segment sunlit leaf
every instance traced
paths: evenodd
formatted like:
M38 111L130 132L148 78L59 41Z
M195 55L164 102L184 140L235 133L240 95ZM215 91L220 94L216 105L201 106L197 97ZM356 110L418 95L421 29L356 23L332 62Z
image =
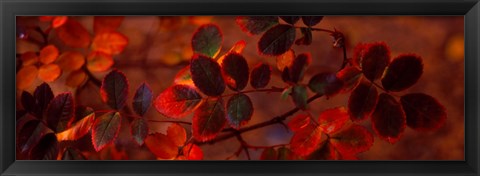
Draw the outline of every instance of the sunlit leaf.
M194 52L197 53L213 58L218 54L222 46L223 36L221 31L218 26L217 26L213 24L207 24L200 26L194 34L191 41Z
M133 99L132 106L134 110L138 115L143 116L147 111L151 104L153 96L153 93L150 87L147 83L143 83L137 89Z
M222 94L225 90L225 85L224 81L222 77L221 68L217 62L210 58L200 55L194 55L191 61L190 67L190 71L192 75L192 79L195 85L200 91L209 96L218 96Z
M348 103L348 110L352 121L357 122L362 121L368 118L371 114L375 108L376 103L377 105L378 94L377 90L372 83L370 83L366 81L361 81L357 87L353 90L349 98Z
M40 110L40 114L43 114L43 111L48 108L47 107L50 103L50 102L54 97L54 95L50 87L47 83L43 83L37 87L34 92L34 97L36 100L38 107Z
M95 114L92 109L87 107L82 113L82 109L76 108L76 118L81 118L81 119L72 124L68 129L60 133L56 134L59 141L65 141L69 140L72 141L77 140L86 135L90 130L95 121Z
M21 153L25 153L31 150L41 139L45 134L49 133L48 127L45 126L41 121L37 120L31 120L24 124L22 128L17 136L17 146L19 150Z
M104 147L113 142L118 135L120 130L121 124L121 117L119 112L108 112L97 118L96 118L92 128L92 142L94 147L97 152L103 149Z
M296 132L295 133L291 139L290 143L290 147L292 151L298 155L302 156L306 156L312 153L314 150L318 148L321 141L322 135L322 130L314 125L313 124L309 124L309 125L300 130Z
M179 71L176 75L174 79L174 84L179 84L183 85L194 86L193 79L192 81L192 76L190 72L190 64Z
M405 54L399 56L392 61L389 65L384 76L381 81L384 89L391 91L401 91L406 89L410 87L416 83L422 75L423 71L423 65L422 60L419 56L411 54Z
M254 108L252 103L250 99L247 95L240 93L233 96L228 100L226 108L227 112L227 116L226 117L230 125L234 128L238 129L242 126L246 124L251 118L253 114Z
M295 132L300 130L306 127L310 124L311 119L310 115L306 114L298 114L289 121L287 125L289 128L290 129Z
M69 51L62 53L58 58L57 63L63 71L72 71L80 69L85 63L85 56L81 53L77 51Z
M324 133L331 134L336 132L342 128L345 124L349 118L348 112L347 112L346 108L342 107L338 107L336 108L328 109L322 112L319 117L318 120L319 128L321 128Z
M341 91L344 85L343 81L339 79L335 73L327 72L323 72L313 76L310 80L308 85L311 90L316 93L321 95L325 95L329 97L333 96Z
M298 16L280 16L281 19L286 22L293 25L294 24L301 18Z
M78 150L71 147L67 147L63 153L61 159L64 160L86 160L86 157Z
M198 146L194 144L191 143L183 147L183 153L186 158L186 159L191 160L203 160L203 153L202 149Z
M323 16L302 16L302 20L305 25L310 27L313 26L317 25L323 18Z
M87 57L87 69L93 72L100 72L108 70L112 66L114 62L112 56L108 54L98 51L93 51L95 52L91 52Z
M296 45L310 45L312 42L312 30L309 28L300 28L301 34L302 32L302 37L298 38L295 42Z
M256 35L261 33L264 32L269 29L273 26L277 24L278 24L278 17L274 16L238 16L236 19L236 23L241 27L242 31L243 31L250 35Z
M38 78L39 78L43 81L48 82L52 82L54 81L61 75L62 71L60 67L56 64L50 63L52 64L43 65L39 68L38 73Z
M22 68L17 72L16 79L16 85L17 89L22 90L23 90L31 86L37 77L38 73L38 71L37 67L33 65L29 65Z
M117 29L122 23L124 19L124 17L122 16L95 16L94 19L94 32L97 34L107 32L113 32L117 30Z
M296 106L297 107L301 109L306 109L307 103L307 98L308 100L307 93L307 88L304 86L300 85L297 85L293 86L291 94L292 98L293 101Z
M373 81L381 77L384 72L385 69L390 62L390 50L386 44L382 42L378 42L380 43L373 43L368 45L363 54L361 58L362 58L361 63L362 71L365 77L371 81Z
M278 70L282 71L286 68L291 67L292 63L296 56L294 50L291 49L276 58L276 65L278 69Z
M303 53L299 55L293 60L291 67L289 68L290 74L290 80L295 83L302 80L304 76L304 74L307 68L310 64L312 59L311 60L311 55L308 53Z
M253 68L250 77L250 83L253 88L258 89L263 88L268 85L268 84L270 81L271 73L271 69L270 65L263 63L259 63Z
M423 131L432 130L440 128L446 121L447 115L445 107L441 104L433 97L429 95L421 93L412 93L403 96L399 99L405 112L407 120L407 125L412 128L416 130Z
M174 157L178 154L178 148L175 144L170 138L163 134L159 133L154 133L156 134L149 134L145 140L145 144L150 151L157 157L164 159L170 159Z
M53 18L52 23L52 28L57 28L65 24L68 19L68 17L66 16L55 16L57 17Z
M353 125L331 136L330 141L331 143L336 149L338 151L342 154L354 154L363 152L369 150L370 148L373 144L373 140L374 140L373 136L365 127L358 125Z
M42 137L42 139L34 146L30 152L29 157L32 160L56 160L58 153L58 142L55 135L53 133L49 133Z
M71 18L68 18L67 22L63 25L55 29L56 34L61 41L65 44L72 47L81 48L85 48L89 46L91 41L90 35L88 31L81 24L75 20Z
M124 50L128 43L128 38L124 35L118 32L109 32L107 33L101 33L96 35L93 40L91 46L92 50L104 52L104 53L114 55L119 54Z
M196 109L193 117L192 130L193 136L196 140L201 141L207 141L212 139L216 137L221 131L225 125L226 121L226 114L224 104L222 98L209 98L206 102L202 103L198 109Z
M278 158L278 154L276 150L272 147L268 147L270 148L265 148L261 154L260 159L261 160L277 160Z
M189 16L188 19L191 24L198 25L198 26L210 23L214 17L215 16Z
M222 63L222 71L224 78L225 81L228 87L229 87L233 90L239 91L243 89L244 89L248 82L249 76L249 69L248 64L244 57L242 55L235 53L229 53L225 58Z
M86 82L86 81L88 77L84 71L82 70L78 70L71 72L67 77L65 83L68 86L74 88L78 87Z
M46 120L49 127L56 132L60 132L65 130L73 122L75 113L75 104L72 93L63 93L58 95L51 101L46 110Z
M176 123L171 123L173 124L170 124L167 130L167 136L172 140L174 144L180 147L184 145L187 139L187 134L185 128Z
M27 66L36 64L39 60L39 58L35 52L26 52L22 54L21 53L20 59L22 60L22 64L23 66Z
M265 32L260 39L258 43L258 47L259 53L264 55L271 56L278 56L286 52L290 49L294 42L295 38L295 28L289 25L277 25Z
M362 73L357 67L353 66L349 66L336 73L337 78L341 80L343 83L343 88L342 92L349 92L353 90L359 83L361 79Z
M128 95L129 88L129 84L127 79L123 73L117 70L112 71L106 75L102 82L102 84L100 88L100 92L102 100L106 103L112 108L118 110L122 109L126 102Z
M135 142L139 145L143 145L144 141L148 134L149 130L148 125L145 119L141 118L137 118L131 122L130 127L130 131L132 135Z
M371 116L372 118L372 126L375 131L379 137L393 144L398 141L404 130L406 126L406 119L405 114L402 108L400 103L396 101L394 97L386 93L382 93L379 97L375 110Z
M158 112L168 117L173 118L180 118L185 116L191 113L201 102L202 98L198 92L192 87L184 85L174 85L161 92L155 100L154 105Z

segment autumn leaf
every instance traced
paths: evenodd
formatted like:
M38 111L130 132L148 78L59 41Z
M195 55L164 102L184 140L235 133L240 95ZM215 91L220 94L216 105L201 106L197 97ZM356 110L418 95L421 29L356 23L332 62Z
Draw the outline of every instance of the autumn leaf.
M336 151L334 146L328 141L322 143L321 146L321 147L313 152L313 153L306 157L307 160L337 160L337 151Z
M122 16L95 16L94 19L94 26L93 24L94 32L97 34L107 32L105 33L117 31L117 29L122 23L124 19L124 17Z
M251 118L253 114L254 108L252 103L249 97L242 93L240 93L233 96L228 100L226 108L227 112L227 116L226 117L230 125L234 128L238 129L242 126L246 124Z
M101 96L103 102L107 103L110 107L114 109L119 110L123 108L126 102L128 95L129 88L129 84L127 79L123 73L117 70L112 71L106 75L102 82L102 84L100 88L100 92Z
M219 27L213 24L206 24L201 26L200 26L194 34L191 42L194 52L200 54L213 58L218 54L222 46L223 38L223 36Z
M302 16L302 20L305 25L311 27L317 25L323 18L323 16Z
M438 102L438 100L431 96L423 93L412 93L403 96L399 99L405 112L407 120L407 125L412 128L416 130L423 131L433 130L439 128L445 123L447 116L446 110L444 106Z
M77 140L86 135L90 130L95 121L95 114L92 108L86 107L82 107L83 109L82 109L78 107L76 109L76 118L80 118L82 119L76 121L76 122L69 126L69 128L62 132L56 134L57 136L58 141L72 141Z
M144 83L140 85L137 89L133 99L132 106L134 110L138 115L143 116L147 111L151 104L153 96L153 93L150 87L147 83L144 82Z
M306 109L307 103L307 98L308 100L307 93L307 89L305 86L299 85L294 85L292 89L291 96L293 101L296 106L297 107L301 109Z
M38 70L36 66L32 65L27 66L23 67L17 72L16 77L16 88L20 90L22 90L26 89L31 86L36 79L38 74Z
M193 79L192 81L192 76L190 72L190 64L179 71L176 75L174 79L174 84L178 84L190 86L194 86Z
M36 116L40 118L38 119L41 119L41 116L38 111L37 103L34 97L29 92L23 91L20 100L22 105L25 110L31 114Z
M330 141L333 146L342 154L348 155L353 154L364 152L370 149L373 144L374 137L365 127L355 124L331 136Z
M298 38L295 42L296 45L310 45L312 42L312 30L309 28L300 28L301 34L302 32L302 37Z
M222 94L225 90L225 85L224 81L222 77L221 68L217 62L210 58L200 55L194 55L191 61L190 67L190 71L192 75L192 79L195 85L200 91L209 96L218 96Z
M29 157L32 160L56 160L58 153L58 142L55 135L53 133L49 133L42 137L42 139L34 146L30 152Z
M290 68L289 67L290 75L290 81L296 83L302 80L304 76L304 74L306 70L310 64L312 59L310 53L303 53L301 54L300 54L294 59Z
M170 159L174 157L178 154L178 148L175 144L170 138L163 134L159 133L155 133L147 136L145 140L145 144L150 151L157 157L164 159Z
M324 72L317 74L312 77L309 82L308 87L314 92L321 95L325 95L329 97L333 96L341 91L344 85L343 81L339 79L335 73L327 72Z
M295 28L289 25L284 25L280 24L275 26L264 33L260 39L258 43L258 49L260 54L270 56L278 56L286 52L290 49L294 42L295 38Z
M135 142L139 145L143 145L144 141L148 134L149 130L148 125L145 119L141 118L137 118L131 122L130 127L130 131L132 135Z
M193 117L192 130L193 136L196 140L201 141L208 141L216 137L221 131L225 125L226 121L226 114L224 104L222 98L209 98L206 102L202 103L198 109L196 109Z
M265 148L261 154L260 156L260 160L277 160L278 158L278 154L276 150L272 147L268 147L270 148Z
M235 53L230 53L225 56L225 58L222 62L222 71L225 82L229 88L233 89L231 90L239 91L245 88L248 82L249 76L249 69L248 64L244 57L242 55Z
M46 120L49 127L56 132L60 132L65 130L73 122L75 113L75 104L72 93L63 93L58 95L51 101L46 110Z
M187 160L203 160L203 156L204 156L202 149L198 146L194 144L190 143L183 147L183 153Z
M65 84L66 85L72 88L76 88L85 83L88 77L86 73L82 70L77 70L70 73L69 74L66 79Z
M57 62L57 63L62 70L67 71L72 71L79 70L85 63L85 56L81 53L77 51L68 51L63 53L58 57Z
M348 66L336 73L337 78L343 82L343 87L341 92L349 92L353 90L359 83L361 79L362 73L357 67L353 66Z
M75 20L69 17L65 24L55 29L56 34L61 41L66 45L77 48L87 48L90 44L91 41L90 34L80 23Z
M374 110L377 103L378 95L377 89L370 83L366 81L361 81L357 87L353 90L349 98L348 103L348 109L350 116L351 120L355 122L359 122L364 120L368 118Z
M34 92L34 98L36 99L37 105L40 110L39 115L42 115L44 111L50 103L50 102L54 97L53 93L50 87L47 83L43 83L37 87L36 88Z
M298 114L289 121L287 125L289 128L290 129L295 132L300 130L306 127L310 124L311 118L309 114Z
M98 51L94 51L89 54L88 55L86 59L87 61L87 69L93 72L100 72L108 70L114 63L112 56L103 52Z
M406 89L410 87L416 83L422 75L423 71L423 65L422 60L419 56L411 54L405 54L399 56L392 61L389 65L384 76L381 81L383 88L389 91L401 91Z
M302 156L306 156L312 153L317 148L321 141L322 135L322 130L314 125L313 124L309 124L308 126L296 132L291 139L290 143L290 147L292 151L298 155Z
M41 121L37 120L31 120L23 125L22 129L20 131L17 135L17 147L21 153L27 153L40 141L42 137L51 132Z
M53 62L57 59L59 55L59 51L56 46L52 45L46 45L40 52L39 57L39 61L43 63L44 64L49 64Z
M286 68L292 67L291 66L296 56L294 50L292 49L288 50L288 51L281 55L276 57L276 65L278 70L282 71Z
M328 109L322 112L319 117L318 120L319 127L324 133L331 134L336 132L342 128L345 124L349 118L348 112L347 112L346 108L342 107L335 107L337 108Z
M39 60L39 58L35 52L26 52L22 54L21 54L20 58L22 62L23 67L24 66L27 66L36 64Z
M270 83L271 71L272 73L271 68L268 64L263 63L259 63L252 69L250 77L250 83L253 88L258 89L263 88L268 85L269 81Z
M365 77L371 81L373 81L381 77L385 69L390 62L390 50L386 44L382 42L378 42L380 43L373 43L368 45L363 54L362 57L361 63L362 71Z
M273 26L277 24L278 24L278 17L274 16L240 16L236 18L236 23L241 27L242 31L243 31L250 35L256 35L261 33L264 32L269 29Z
M61 68L56 64L52 63L49 63L51 64L41 65L38 71L38 78L45 82L52 82L58 79L62 72Z
M94 147L97 152L103 149L104 147L113 142L118 135L120 130L121 124L121 117L119 112L108 112L97 118L96 118L92 128L92 142Z
M55 16L57 17L53 18L52 23L52 28L57 28L65 24L68 19L68 17L66 16Z
M113 55L120 54L124 50L128 43L128 38L124 35L118 32L105 32L103 33L97 34L94 38L91 45L91 49L94 51L100 51L107 54Z
M378 136L392 144L393 144L399 140L406 126L406 119L405 114L402 108L400 102L396 101L394 97L385 93L380 94L376 108L372 115L372 125L374 129Z
M293 25L301 18L298 16L280 16L281 19L286 22L292 25Z
M299 157L294 154L294 152L288 148L284 147L281 147L277 149L278 153L278 159L276 160L299 160Z
M167 137L169 137L173 142L173 143L179 147L183 146L185 143L187 139L187 134L185 128L176 123L173 123L169 125L167 131Z
M86 160L86 157L78 150L71 147L67 147L63 153L61 159L64 160Z
M161 92L155 100L154 105L157 111L162 114L168 117L173 118L180 118L185 116L192 112L202 102L202 98L198 92L192 87L184 85L174 85Z

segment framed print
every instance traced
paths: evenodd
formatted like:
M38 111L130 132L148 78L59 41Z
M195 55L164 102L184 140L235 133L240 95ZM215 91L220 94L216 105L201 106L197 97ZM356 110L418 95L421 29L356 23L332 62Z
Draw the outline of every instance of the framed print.
M2 175L115 175L119 174L140 175L376 175L479 175L478 93L479 1L363 1L247 1L243 2L203 1L107 1L103 2L61 1L2 1L2 44L0 108L2 129L0 146Z

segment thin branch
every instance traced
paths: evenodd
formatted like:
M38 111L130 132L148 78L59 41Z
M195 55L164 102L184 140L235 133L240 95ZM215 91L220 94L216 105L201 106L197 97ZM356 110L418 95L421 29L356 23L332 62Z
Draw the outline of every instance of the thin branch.
M241 93L245 94L249 93L262 92L282 92L284 89L283 88L273 87L269 89L257 89L242 91L229 94L225 94L220 96L222 97L226 97L235 95Z
M146 121L152 122L167 123L177 123L181 124L192 125L192 124L191 122L179 121L163 120L155 120L149 119Z
M241 146L242 149L243 147L243 151L244 150L248 160L251 160L251 157L248 149L249 147L248 143L246 143L246 142L243 138L240 133L236 133L237 140L240 142Z

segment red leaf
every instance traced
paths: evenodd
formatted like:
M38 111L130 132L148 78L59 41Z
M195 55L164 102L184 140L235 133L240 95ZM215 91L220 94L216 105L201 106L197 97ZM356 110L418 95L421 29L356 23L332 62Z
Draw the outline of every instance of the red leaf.
M170 138L163 134L159 133L155 133L155 134L148 135L146 139L145 140L145 144L150 151L158 157L164 159L170 159L174 157L178 154L178 148L175 144Z
M131 133L136 143L141 146L142 144L143 146L144 141L148 134L149 130L147 122L142 118L137 118L131 122L131 127L130 125Z
M143 83L137 89L133 99L132 106L134 110L138 115L143 116L147 111L150 106L152 101L153 95L152 91L150 87L147 83Z
M277 57L276 58L276 63L277 69L283 72L284 69L286 68L290 68L296 56L295 57L295 53L293 49L291 49L289 50L283 54Z
M230 53L225 56L225 58L222 62L222 72L226 83L232 90L239 91L243 89L244 89L248 82L249 75L249 71L248 64L244 57L242 55L235 53Z
M61 158L63 159L61 160L86 160L86 158L81 152L76 149L69 147L67 147L63 153Z
M195 53L201 54L209 57L214 58L219 52L222 46L223 36L221 31L218 26L217 26L213 24L207 24L200 26L194 34L192 38L192 47Z
M185 116L192 112L202 100L202 98L198 92L192 87L184 85L173 85L165 90L161 93L159 95L155 100L154 105L158 112L168 117L173 118L180 118Z
M128 43L128 38L124 35L122 33L116 32L102 32L104 33L96 34L94 38L91 45L92 50L101 52L112 55L120 54L124 50Z
M254 108L252 103L249 97L242 93L240 93L233 96L228 100L226 108L227 112L227 116L226 117L229 123L233 128L238 129L242 126L246 124L251 118L253 114Z
M359 83L359 84L352 92L349 98L348 103L348 109L350 116L351 120L355 122L359 122L364 120L368 118L375 108L375 107L377 103L378 94L377 90L371 83L364 81L363 81Z
M39 111L40 110L38 115L42 115L44 110L48 108L47 107L50 103L54 96L52 91L50 87L47 83L43 83L35 89L34 93L34 97L36 100Z
M58 153L58 142L55 135L56 134L50 133L44 136L30 152L29 157L32 160L56 160Z
M293 60L292 65L289 69L290 73L290 80L295 83L302 80L305 72L307 68L310 64L312 59L310 53L304 53L299 55Z
M372 115L372 124L373 128L379 137L393 144L398 141L406 126L406 118L403 110L400 103L395 100L395 98L388 94L382 93L379 98L376 108Z
M253 88L258 89L262 88L268 85L271 75L271 68L268 64L262 63L258 63L253 69L250 76L250 83Z
M437 129L441 127L445 123L447 116L446 112L445 107L441 104L433 97L429 95L421 93L411 93L413 94L408 94L401 97L400 101L405 112L407 120L407 125L412 128L416 130L424 131Z
M32 120L26 123L25 123L17 136L17 147L21 153L28 153L40 140L45 134L50 133L48 128L41 122L37 120Z
M100 88L100 91L103 102L107 103L111 108L118 110L122 109L126 102L126 100L128 96L129 84L127 79L123 73L115 69L106 75L102 82L102 84Z
M313 26L317 25L323 18L323 16L302 16L302 20L305 25L310 27Z
M306 158L308 160L337 160L337 152L334 147L330 142L327 141L322 144L322 147L321 147Z
M285 147L281 147L279 148L278 149L278 159L276 160L297 160L300 158L294 154L291 150Z
M243 31L250 35L256 35L261 33L264 32L269 29L273 26L277 24L278 24L278 17L274 16L238 16L236 19L236 23L241 27L242 31Z
M70 93L63 93L58 95L50 102L50 103L46 110L46 117L47 123L50 128L56 132L60 132L65 130L69 126L70 126L74 119L75 111L75 106L72 94Z
M223 100L220 98L214 99L216 98L209 98L206 102L202 103L198 109L194 113L192 126L193 136L196 140L204 142L212 139L216 137L221 131L225 125L226 121L225 115L226 117Z
M336 107L338 108L334 108L323 111L320 115L318 121L319 125L319 129L320 127L324 133L331 134L336 132L342 128L345 124L349 118L347 111L344 107Z
M194 144L190 143L183 147L183 153L185 156L187 160L203 160L203 153L202 149L198 146Z
M75 20L71 18L68 18L67 22L63 25L55 29L56 34L59 38L64 44L72 47L81 48L85 48L89 46L91 41L90 34L82 25Z
M295 43L297 45L310 45L312 42L312 30L309 28L300 28L301 34L302 32L302 37L296 40Z
M290 49L294 42L295 38L295 29L293 26L280 24L266 31L260 39L258 43L258 47L259 53L264 55L271 56L278 56L286 52Z
M270 148L265 148L261 154L260 159L261 160L276 160L278 159L278 155L276 150L272 147L268 147Z
M349 92L353 90L359 83L361 79L362 73L357 67L351 66L349 66L336 73L337 78L343 82L343 88L342 92Z
M190 64L179 71L176 75L174 79L174 84L180 84L190 86L194 86L193 79L192 81L192 76L190 72Z
M296 132L293 136L290 142L290 147L292 151L298 155L302 156L306 156L310 154L316 149L318 148L321 141L322 135L322 130L314 125L312 124L311 124L306 127Z
M86 59L87 61L86 65L88 70L92 72L102 72L107 70L111 68L111 67L114 63L114 61L111 55L100 51L94 51L90 53L89 53Z
M194 55L191 61L190 67L190 71L192 75L192 79L195 85L200 91L209 96L218 96L222 94L225 90L225 84L221 72L221 68L217 62L210 58L200 55Z
M59 141L71 140L71 141L80 139L82 137L87 134L90 130L95 121L95 114L93 110L93 109L87 107L85 112L81 114L82 115L77 115L77 118L82 118L76 122L72 125L66 130L60 133L56 134ZM78 114L79 108L78 109L77 107L76 112Z
M124 17L122 16L95 16L94 19L94 32L98 34L98 33L109 32L113 32L117 30L117 29L122 23L124 19Z
M371 81L373 81L381 77L385 69L390 62L390 50L386 44L382 42L380 43L381 42L377 43L373 43L368 45L365 50L362 56L361 55L361 60L362 72L364 73L365 77Z
M281 19L286 22L293 25L294 24L301 18L298 16L280 16Z
M368 45L369 44L359 43L355 46L352 59L352 65L356 67L361 68L361 63L363 58Z
M187 136L185 128L175 123L173 123L168 127L167 131L167 135L174 143L175 144L180 147L184 145L187 139Z
M298 115L294 117L289 121L287 125L291 130L295 132L300 130L306 127L310 124L310 115L306 114L298 114Z
M96 119L93 125L92 132L92 142L94 147L97 152L101 150L107 145L113 142L117 136L120 130L121 124L121 118L120 113L116 112L108 112L97 118Z
M333 146L343 155L348 155L360 153L369 150L372 145L374 140L373 136L365 127L358 125L352 125L346 129L339 132L330 137L330 141Z
M388 67L385 75L381 81L384 89L391 91L401 91L406 89L410 87L416 83L422 75L423 71L423 65L422 60L419 56L411 54L405 54L399 56L392 61Z
M307 88L304 86L300 85L297 85L293 86L291 94L292 98L293 101L296 106L297 107L301 109L306 109L307 103L307 98L308 100L307 93Z
M22 92L21 99L21 103L24 109L31 114L37 116L40 120L41 118L41 114L40 116L38 112L39 110L37 106L35 98L29 92L23 91Z
M333 96L338 93L342 90L344 84L343 81L338 78L335 73L328 72L324 72L315 75L311 78L308 85L311 90L316 93L321 95L325 95L329 97Z

